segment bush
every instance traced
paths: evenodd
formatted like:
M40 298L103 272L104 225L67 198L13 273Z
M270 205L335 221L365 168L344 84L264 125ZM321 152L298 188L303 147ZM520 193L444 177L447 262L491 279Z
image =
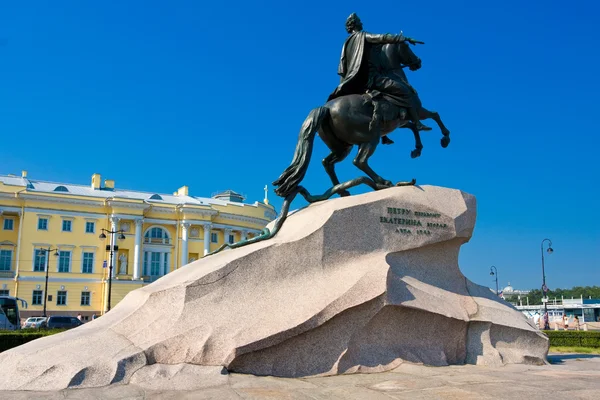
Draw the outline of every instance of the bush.
M551 330L543 332L550 338L550 346L571 346L600 348L600 331L555 331Z
M21 345L33 340L46 336L47 336L62 332L65 330L63 329L54 329L50 330L40 329L41 330L33 329L25 329L27 330L9 331L0 331L0 352L2 352Z

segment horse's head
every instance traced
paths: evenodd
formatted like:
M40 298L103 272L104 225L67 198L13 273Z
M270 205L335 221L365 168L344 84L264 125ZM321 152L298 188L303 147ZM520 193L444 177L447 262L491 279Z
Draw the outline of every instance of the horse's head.
M384 45L383 49L388 59L389 66L393 69L401 68L404 66L408 66L410 70L414 71L421 68L421 59L414 54L407 42L400 42L402 43Z

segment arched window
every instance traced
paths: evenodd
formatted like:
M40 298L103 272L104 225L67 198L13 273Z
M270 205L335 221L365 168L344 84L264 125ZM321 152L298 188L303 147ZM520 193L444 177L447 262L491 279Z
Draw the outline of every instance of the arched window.
M160 195L156 194L153 195L148 199L153 200L163 200L163 199Z
M170 244L170 237L167 230L161 227L156 226L148 229L144 236L144 242L150 244Z
M60 185L62 186L58 186L53 190L56 192L69 192L68 188L64 186Z

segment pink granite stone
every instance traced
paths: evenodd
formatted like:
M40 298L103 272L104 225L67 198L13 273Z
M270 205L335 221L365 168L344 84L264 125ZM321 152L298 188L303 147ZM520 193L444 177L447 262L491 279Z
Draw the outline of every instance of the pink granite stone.
M457 190L430 186L393 188L314 204L291 214L276 238L201 259L129 294L105 316L70 331L34 341L0 354L0 390L57 390L69 387L97 387L116 383L143 382L159 388L161 375L169 380L169 388L198 374L194 387L207 387L220 376L217 367L244 373L290 377L385 371L407 362L439 366L453 364L545 363L549 340L519 312L488 289L468 281L457 265L460 246L470 240L476 220L475 197Z

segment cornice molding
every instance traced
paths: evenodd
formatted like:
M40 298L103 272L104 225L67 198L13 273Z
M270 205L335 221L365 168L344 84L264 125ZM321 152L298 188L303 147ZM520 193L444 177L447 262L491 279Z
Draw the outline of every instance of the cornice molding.
M268 220L255 217L243 216L227 213L225 213L221 212L220 214L219 212L219 217L224 219L231 220L247 222L262 226L265 226L270 222L272 221Z
M112 200L107 200L107 205L114 208L114 207L123 208L131 208L141 210L149 209L150 205L142 202L140 201L135 202L129 201L125 201L117 199L110 199Z
M211 217L219 214L219 211L212 209L204 208L206 209L198 209L182 207L180 209L183 213Z
M100 284L104 282L97 278L81 278L55 277L49 276L48 280L49 282L76 283L95 283ZM23 281L44 282L45 280L45 276L19 276L18 281Z
M2 212L7 212L16 213L20 215L21 210L22 209L18 207L6 206L1 206L0 204L0 215L4 213Z
M176 208L174 204L173 207L163 207L165 206L160 207L153 205L150 210L149 213L156 213L169 214L173 214L177 212L177 206Z
M25 212L30 212L45 216L52 215L71 216L76 217L91 218L102 219L106 219L106 214L102 213L96 213L81 211L72 211L52 209L44 209L29 207L25 207Z
M97 198L93 200L70 198L66 198L55 196L51 196L28 192L19 194L19 198L21 198L25 200L40 201L51 203L67 204L84 205L98 207L103 207L105 198Z
M16 199L15 194L16 193L0 192L0 198L3 198Z

